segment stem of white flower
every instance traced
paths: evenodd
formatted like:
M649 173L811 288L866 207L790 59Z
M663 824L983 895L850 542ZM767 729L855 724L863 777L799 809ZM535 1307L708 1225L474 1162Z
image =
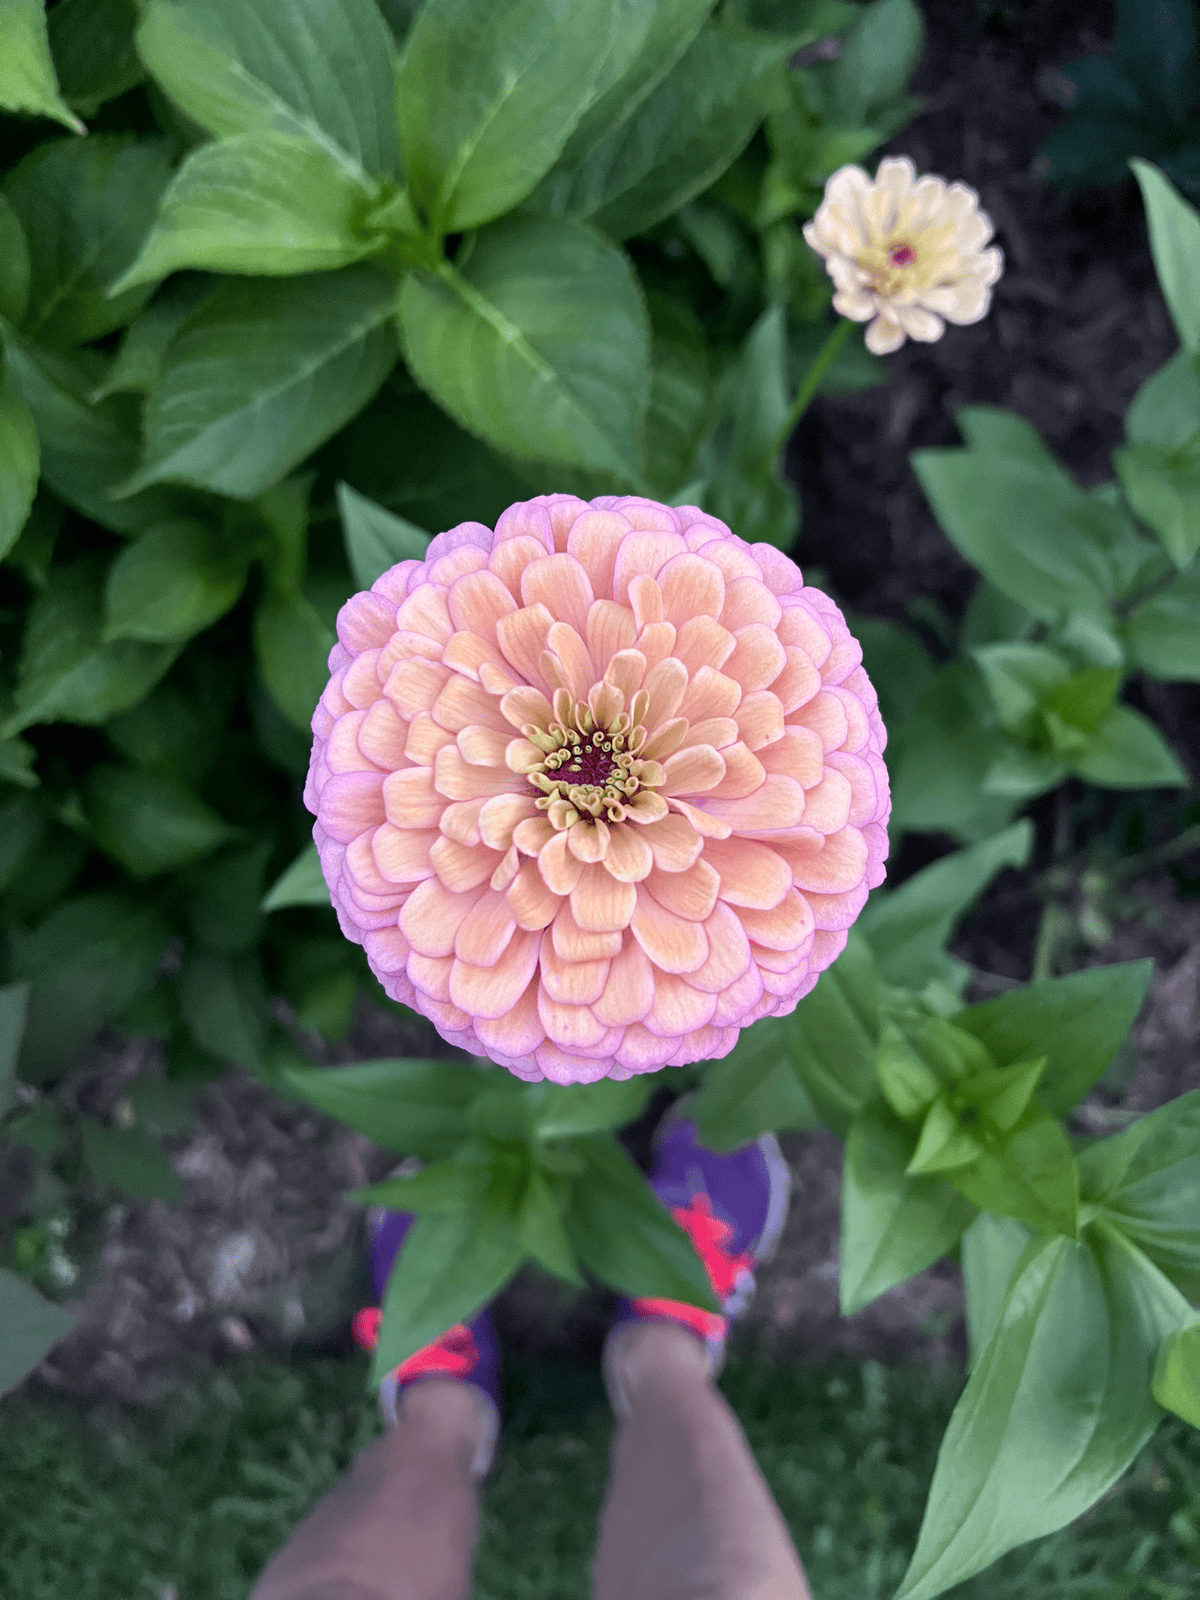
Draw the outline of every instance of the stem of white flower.
M773 442L772 459L784 448L812 399L820 383L855 324L850 319L840 318L813 360Z

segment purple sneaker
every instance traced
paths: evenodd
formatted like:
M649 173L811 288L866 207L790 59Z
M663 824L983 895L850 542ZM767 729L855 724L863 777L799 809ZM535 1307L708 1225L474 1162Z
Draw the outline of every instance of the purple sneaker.
M728 1153L713 1152L699 1143L697 1127L686 1115L688 1095L671 1108L656 1134L650 1184L689 1235L706 1268L715 1294L725 1307L722 1316L677 1301L650 1297L621 1300L604 1348L603 1369L608 1394L619 1417L628 1409L612 1363L613 1340L623 1325L650 1319L672 1320L690 1328L707 1346L713 1378L722 1370L728 1324L746 1309L755 1291L754 1268L774 1255L788 1213L791 1184L790 1171L773 1134L765 1133L756 1140Z
M489 1307L484 1307L467 1323L457 1323L432 1342L414 1353L385 1376L380 1385L380 1410L386 1426L396 1425L398 1399L409 1386L431 1377L450 1377L469 1384L488 1400L483 1436L471 1470L476 1478L483 1478L491 1466L500 1427L499 1348ZM380 1305L361 1308L352 1319L352 1336L363 1349L374 1350L382 1318L381 1305L394 1261L416 1216L410 1212L397 1212L381 1206L370 1208L366 1218L371 1282ZM390 1176L405 1175L420 1168L414 1159L397 1168Z

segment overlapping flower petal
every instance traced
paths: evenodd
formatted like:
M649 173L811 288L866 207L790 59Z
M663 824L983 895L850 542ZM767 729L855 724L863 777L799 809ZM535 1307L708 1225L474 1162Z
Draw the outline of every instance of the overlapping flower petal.
M763 1016L789 1013L840 951L870 889L882 880L890 802L878 702L841 612L774 547L748 544L703 511L634 498L549 495L510 507L493 529L467 522L433 539L423 562L403 561L342 607L328 685L313 717L314 745L305 795L326 879L344 933L362 946L387 994L430 1018L444 1038L527 1079L566 1083L618 1077L727 1054L741 1029Z

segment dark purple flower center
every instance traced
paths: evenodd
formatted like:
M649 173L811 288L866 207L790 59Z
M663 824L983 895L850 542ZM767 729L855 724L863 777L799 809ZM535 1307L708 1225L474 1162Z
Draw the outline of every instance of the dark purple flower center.
M603 788L613 771L613 762L611 752L590 744L583 744L578 757L572 752L554 776L571 785L593 785Z
M901 244L890 251L888 258L890 265L897 267L908 266L915 258L915 253L909 245Z

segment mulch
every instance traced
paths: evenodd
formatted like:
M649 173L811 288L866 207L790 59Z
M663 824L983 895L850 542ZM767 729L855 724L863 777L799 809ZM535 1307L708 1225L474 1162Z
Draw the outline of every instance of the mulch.
M1034 168L1038 147L1062 118L1054 97L1056 68L1111 39L1113 5L1067 0L925 0L928 45L914 86L925 108L889 147L924 169L973 184L996 225L1007 263L988 319L888 357L887 386L814 404L793 440L787 461L804 503L798 560L852 610L907 621L938 651L938 616L959 619L975 579L938 529L907 462L912 449L958 443L953 412L964 403L1005 405L1029 420L1085 487L1108 479L1125 409L1141 383L1177 345L1154 276L1135 185L1065 196L1044 184ZM321 1115L289 1103L238 1071L199 1093L197 1129L165 1140L185 1185L183 1202L116 1206L103 1217L99 1272L77 1294L78 1325L28 1381L74 1395L132 1403L159 1400L187 1370L225 1363L256 1349L348 1351L348 1315L369 1297L362 1274L361 1215L342 1198L347 1189L385 1175L397 1158ZM761 1270L759 1295L734 1338L784 1361L817 1359L834 1351L888 1361L920 1357L962 1359L965 1349L960 1276L945 1262L847 1320L837 1314L839 1143L823 1132L780 1136L795 1178L791 1218L775 1260ZM1200 900L1186 898L1167 872L1132 885L1095 962L1155 956L1157 975L1136 1035L1141 1057L1123 1094L1126 1107L1144 1111L1200 1081ZM1040 841L1033 870L1004 873L959 934L958 951L999 980L1028 980L1042 901L1036 886L1056 820L1052 799L1033 808ZM613 1300L598 1290L579 1297L528 1271L499 1298L496 1320L509 1349L595 1359ZM157 1069L153 1043L104 1041L78 1081L93 1114L109 1112L137 1072ZM1135 685L1134 693L1200 775L1200 687ZM338 1060L439 1050L432 1030L365 1012ZM948 848L947 840L909 837L891 863L895 882ZM660 1092L625 1141L644 1164L652 1125L670 1097ZM1107 826L1115 813L1102 809L1086 826Z

